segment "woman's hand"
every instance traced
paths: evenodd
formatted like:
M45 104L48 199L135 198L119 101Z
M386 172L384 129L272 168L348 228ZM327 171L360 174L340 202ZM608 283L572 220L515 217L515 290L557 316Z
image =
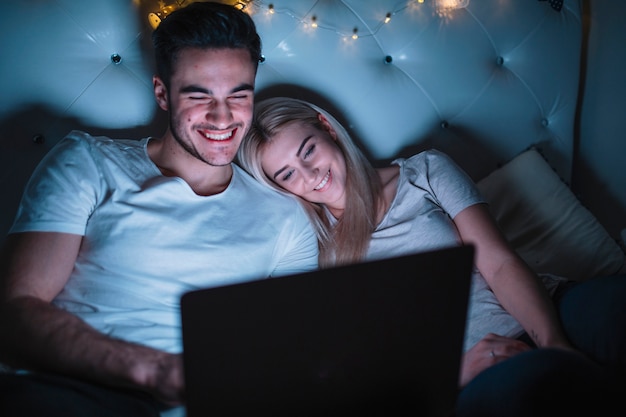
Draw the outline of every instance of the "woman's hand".
M461 363L461 369L459 383L460 387L464 387L477 375L489 367L507 359L520 353L530 350L530 346L523 342L518 340L489 333L478 342L463 355Z

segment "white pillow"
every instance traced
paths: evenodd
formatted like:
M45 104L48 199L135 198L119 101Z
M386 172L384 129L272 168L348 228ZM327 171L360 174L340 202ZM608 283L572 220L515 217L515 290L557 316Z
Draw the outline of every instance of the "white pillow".
M579 281L598 276L618 273L625 263L626 255L617 243L599 223L589 210L585 208L539 153L532 148L518 155L512 160L477 183L479 189L490 205L491 211L505 235L513 247L536 273L550 273Z

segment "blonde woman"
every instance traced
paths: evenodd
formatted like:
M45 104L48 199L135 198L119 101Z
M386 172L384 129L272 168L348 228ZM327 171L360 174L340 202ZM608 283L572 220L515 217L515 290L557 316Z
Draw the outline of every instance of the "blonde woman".
M542 387L551 386L552 394L561 389L568 399L567 406L560 401L553 411L578 410L584 400L599 401L590 394L602 370L596 362L587 360L580 349L601 363L616 363L620 368L620 380L624 374L624 335L619 341L607 340L607 344L619 346L618 353L604 355L601 349L594 351L599 339L589 340L574 319L570 324L553 302L571 285L567 280L549 276L539 278L510 247L498 228L474 183L447 155L435 150L425 151L406 159L400 158L385 168L374 168L354 143L345 129L331 114L315 105L301 100L278 97L256 103L253 123L238 152L239 163L259 181L271 188L297 196L307 211L316 230L320 249L320 266L326 267L464 244L474 244L476 253L460 383L464 388L460 397L458 415L541 415L548 407L537 408L531 401L510 410L514 401L541 395ZM601 280L596 290L603 300L596 306L623 305L626 292L626 276ZM611 319L603 334L609 335L626 323L622 313L619 324ZM594 289L576 290L566 291L569 297L591 297ZM607 310L597 309L595 323L606 323ZM583 388L586 395L571 399L571 394ZM567 335L560 321L567 326Z

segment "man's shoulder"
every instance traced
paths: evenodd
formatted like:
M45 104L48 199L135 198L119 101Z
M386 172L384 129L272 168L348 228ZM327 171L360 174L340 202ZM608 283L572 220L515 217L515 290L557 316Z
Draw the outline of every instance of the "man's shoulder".
M87 132L79 130L72 130L61 139L60 143L70 142L77 143L92 143L107 142L112 140L111 138L104 136L95 136Z
M95 136L83 131L77 130L73 130L60 140L55 146L57 152L63 151L80 152L79 149L84 153L91 154L94 158L98 158L97 154L116 154L120 152L126 153L131 149L141 150L145 145L147 138L141 139L116 139L105 136Z
M72 130L59 141L56 145L56 147L79 147L92 148L113 146L114 147L141 146L143 140L129 139L115 139L105 136L95 136L80 130Z

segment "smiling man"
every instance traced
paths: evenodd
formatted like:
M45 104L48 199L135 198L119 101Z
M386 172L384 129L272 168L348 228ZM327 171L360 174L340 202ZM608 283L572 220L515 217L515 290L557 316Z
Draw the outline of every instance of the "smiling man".
M266 189L232 162L252 119L255 78L262 45L249 15L221 3L198 2L173 12L153 33L157 72L153 80L157 104L169 114L169 127L160 138L112 139L73 131L50 151L35 171L28 184L4 248L0 284L0 326L4 331L0 351L0 361L12 369L0 375L0 416L154 416L184 414L184 386L179 305L181 295L190 290L306 271L317 267L318 246L307 216L295 200Z

